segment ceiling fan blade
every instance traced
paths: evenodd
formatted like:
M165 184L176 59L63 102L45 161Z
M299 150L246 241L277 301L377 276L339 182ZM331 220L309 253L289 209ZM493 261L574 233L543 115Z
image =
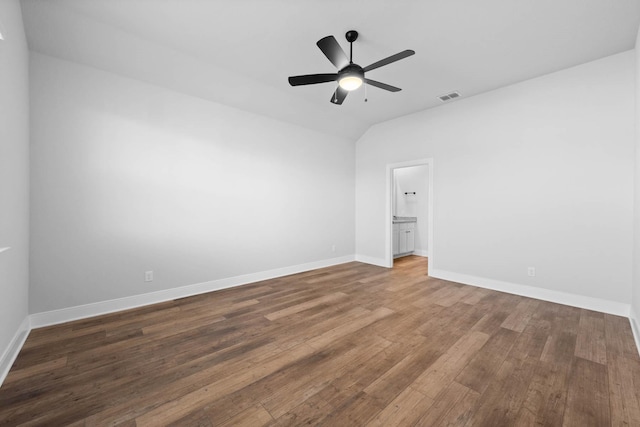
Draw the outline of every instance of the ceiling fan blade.
M338 86L332 95L330 102L331 102L337 105L341 105L346 97L348 93L348 91Z
M312 74L308 75L292 76L288 78L288 80L291 86L308 85L328 82L335 81L338 75L337 73L333 73L329 74Z
M394 62L415 54L415 51L411 50L406 50L401 52L381 60L374 63L362 69L366 72Z
M338 43L334 36L330 35L330 36L325 37L318 41L317 45L325 55L338 69L342 69L349 64L349 60L347 56Z
M365 78L364 80L366 84L369 84L388 91L395 92L401 91L401 88L396 87L383 83L373 80L367 79Z

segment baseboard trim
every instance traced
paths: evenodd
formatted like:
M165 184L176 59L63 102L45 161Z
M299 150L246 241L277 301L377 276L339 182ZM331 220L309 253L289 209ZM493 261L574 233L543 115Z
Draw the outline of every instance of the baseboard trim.
M636 348L640 356L640 330L639 326L637 322L637 314L634 309L633 306L631 306L629 319L634 339L636 346Z
M630 304L579 295L530 286L456 273L439 269L433 269L428 273L432 277L460 283L494 290L508 293L542 300L591 310L626 317L630 317L630 312L631 308Z
M2 385L12 366L27 338L31 329L30 324L30 316L26 316L18 328L14 336L0 359L0 386Z
M423 257L428 257L428 251L426 250L415 250L414 252L414 256L415 255Z
M381 258L377 258L364 255L360 255L356 254L355 257L355 261L361 262L363 263L370 264L382 267L388 268L390 267L386 264L386 260Z
M254 273L174 288L138 295L93 303L33 314L30 317L31 327L36 328L53 325L139 307L224 289L303 272L355 261L354 255L340 257Z

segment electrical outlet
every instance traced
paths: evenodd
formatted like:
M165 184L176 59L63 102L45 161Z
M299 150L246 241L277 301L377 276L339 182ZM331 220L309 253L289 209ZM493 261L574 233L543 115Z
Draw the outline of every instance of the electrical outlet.
M528 276L531 277L535 277L536 275L535 267L528 267L527 272Z
M146 271L144 277L145 282L149 282L153 281L153 271Z
M336 245L332 245L331 249L333 253L334 252L336 251Z

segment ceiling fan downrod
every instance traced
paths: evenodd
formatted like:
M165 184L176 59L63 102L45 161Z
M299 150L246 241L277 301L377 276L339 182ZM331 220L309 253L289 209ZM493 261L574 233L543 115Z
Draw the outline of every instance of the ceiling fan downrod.
M346 40L350 43L350 64L353 64L353 42L357 41L358 36L358 32L354 30L349 30L345 35Z

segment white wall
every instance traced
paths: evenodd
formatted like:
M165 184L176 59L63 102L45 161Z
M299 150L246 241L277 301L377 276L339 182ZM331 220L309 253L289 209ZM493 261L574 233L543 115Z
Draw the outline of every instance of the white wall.
M13 338L25 332L18 330L28 316L28 262L29 176L28 55L19 2L12 0L2 0L0 4L0 28L5 40L0 42L0 248L10 247L12 249L0 252L0 383L4 372L12 360L11 347L17 345Z
M330 136L88 67L33 53L31 59L32 145L32 279L30 310L35 313L107 300L354 254L354 144L346 139ZM145 270L154 270L156 280L145 284L142 276Z
M431 267L442 272L452 272L469 277L522 285L628 304L631 297L631 266L633 189L634 53L629 51L586 64L374 126L356 143L356 252L360 259L383 259L385 247L385 165L417 159L433 158L434 236ZM537 277L527 277L528 266L537 267Z
M417 217L415 233L415 253L426 257L428 248L428 192L429 186L428 179L429 177L427 165L421 165L394 169L395 203L395 215L402 216ZM417 194L404 195L405 192L414 192Z
M636 333L640 332L638 323L640 312L640 29L636 40L635 59L635 98L636 100L634 120L635 128L635 166L634 189L634 234L633 257L633 273L632 296L632 310L631 317ZM637 344L640 344L640 336L636 335Z

